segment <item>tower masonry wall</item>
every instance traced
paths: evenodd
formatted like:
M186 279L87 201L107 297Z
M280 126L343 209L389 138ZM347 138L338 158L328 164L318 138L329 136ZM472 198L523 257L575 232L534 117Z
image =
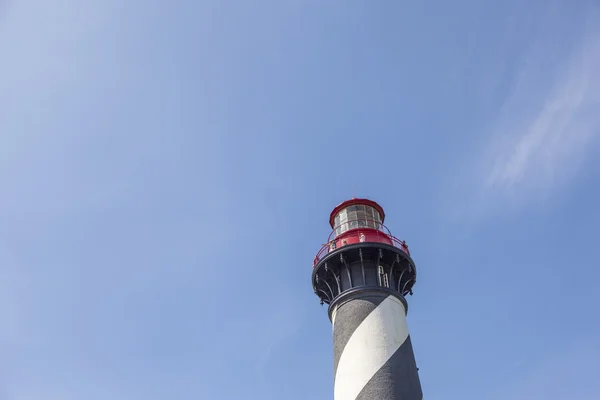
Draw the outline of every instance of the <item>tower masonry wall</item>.
M361 292L336 305L331 314L333 327L334 357L334 400L422 400L423 396L407 324L405 305L397 295L374 290Z

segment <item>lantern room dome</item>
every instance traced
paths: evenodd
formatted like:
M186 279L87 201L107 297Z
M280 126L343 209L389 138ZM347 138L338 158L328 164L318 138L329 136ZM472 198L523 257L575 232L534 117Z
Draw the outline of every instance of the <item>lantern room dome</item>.
M379 229L380 225L384 222L385 216L383 208L376 202L368 199L354 198L343 202L336 206L330 215L329 223L334 230L345 230L357 228L368 228Z

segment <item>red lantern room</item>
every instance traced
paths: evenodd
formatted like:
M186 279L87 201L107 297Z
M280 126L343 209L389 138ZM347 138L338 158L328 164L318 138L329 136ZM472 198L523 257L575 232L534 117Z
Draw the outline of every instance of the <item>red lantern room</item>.
M383 223L385 219L385 214L383 209L377 202L367 199L354 198L343 202L334 208L330 215L329 223L333 230L329 236L327 243L325 243L315 258L314 265L327 253L346 245L365 242L386 244L399 247L409 255L409 252L405 242L395 238Z
M324 303L330 304L347 290L375 286L382 290L391 290L401 297L412 292L412 287L416 280L416 270L406 243L396 238L384 224L385 216L383 208L377 202L367 199L354 198L343 202L334 208L330 215L329 221L332 231L313 261L313 288Z
M386 234L382 234L384 231L383 223L385 218L384 212L381 206L375 202L367 199L358 199L354 198L338 205L332 212L330 216L330 224L333 229L334 239L337 245L356 243L361 241L378 242L392 244L392 240Z

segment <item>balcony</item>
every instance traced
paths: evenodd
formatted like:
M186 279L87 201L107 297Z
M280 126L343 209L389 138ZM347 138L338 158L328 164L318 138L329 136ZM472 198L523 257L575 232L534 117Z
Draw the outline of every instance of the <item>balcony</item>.
M350 221L345 221L341 224L333 229L328 238L327 243L322 246L313 261L313 268L318 264L321 259L331 252L336 250L344 246L359 243L380 243L397 247L410 256L410 253L405 242L398 239L392 235L389 229L380 222L371 220L352 220ZM358 225L367 227L361 227L353 228Z

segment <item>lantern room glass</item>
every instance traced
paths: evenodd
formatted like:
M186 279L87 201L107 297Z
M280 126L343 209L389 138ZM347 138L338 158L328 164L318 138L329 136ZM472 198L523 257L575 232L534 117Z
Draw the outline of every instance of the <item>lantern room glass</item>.
M335 235L337 236L351 229L364 228L383 230L380 213L372 206L358 204L349 206L341 210L334 218L335 230Z

